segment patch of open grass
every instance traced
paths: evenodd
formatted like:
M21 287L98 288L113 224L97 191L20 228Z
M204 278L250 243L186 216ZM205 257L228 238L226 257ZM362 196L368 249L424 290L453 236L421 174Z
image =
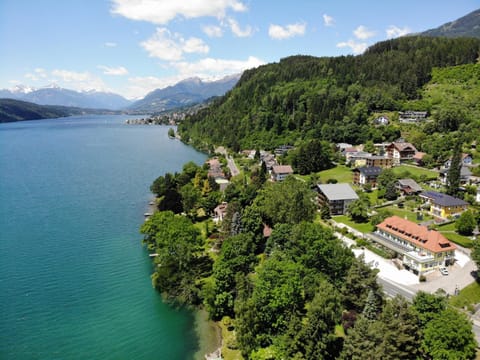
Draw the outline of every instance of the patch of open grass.
M414 212L410 210L404 208L402 209L395 206L387 206L382 208L378 210L387 210L391 212L392 214L411 221L416 223L420 223L421 222L431 220L432 218L431 216L426 214L425 212L423 215L423 219L421 220L417 220L417 213Z
M338 183L351 183L353 178L353 173L352 175L351 169L346 166L342 165L339 165L335 167L334 168L322 171L318 173L318 177L319 176L322 183L326 183L328 179L333 179L337 180Z
M452 296L449 301L451 305L458 308L473 307L474 304L480 303L480 285L478 282L474 282L466 287L460 291L459 295Z
M394 166L393 171L395 175L400 176L407 178L413 178L416 180L434 180L438 178L438 173L434 171L422 168L412 166L402 165L399 166L395 167Z
M344 215L339 215L337 216L333 216L332 219L336 222L345 224L361 232L366 233L370 232L374 229L370 222L362 223L357 223L351 220L348 216Z

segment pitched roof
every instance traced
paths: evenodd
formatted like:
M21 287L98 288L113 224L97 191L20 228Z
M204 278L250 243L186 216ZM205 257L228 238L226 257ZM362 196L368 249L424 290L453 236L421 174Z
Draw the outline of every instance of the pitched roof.
M355 200L359 198L355 191L351 187L348 183L338 183L336 184L317 184L318 189L326 196L329 201L338 200Z
M468 167L466 166L461 166L460 172L460 176L463 177L468 177L472 175L472 173ZM444 169L440 170L440 173L445 175L446 174L449 172L449 167L448 169Z
M455 250L456 246L452 243L444 236L439 232L435 230L429 230L427 227L419 225L413 222L409 221L397 216L393 216L386 219L381 223L377 225L377 228L381 229L413 244L418 247L437 253L439 252Z
M408 178L406 179L400 179L398 180L398 184L402 187L409 187L412 191L417 192L421 191L423 190L421 186L412 179Z
M444 207L453 206L464 206L468 205L468 203L461 199L456 198L449 195L433 191L425 191L420 194L420 196L430 199L434 204Z
M399 151L403 151L409 149L409 148L415 151L417 151L415 147L410 143L406 142L395 142L391 144Z
M293 170L291 166L289 165L275 165L272 167L272 171L276 174L293 174Z
M383 169L380 167L374 166L370 166L372 167L362 167L354 169L354 171L356 170L363 174L365 176L377 176L381 173Z

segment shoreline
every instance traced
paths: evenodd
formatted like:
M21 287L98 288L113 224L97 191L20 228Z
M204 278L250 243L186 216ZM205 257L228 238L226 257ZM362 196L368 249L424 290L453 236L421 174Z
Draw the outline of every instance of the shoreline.
M193 323L194 329L198 342L199 347L194 356L194 360L213 360L222 359L221 352L223 343L221 327L215 322L209 319L207 311L202 308L195 308L192 310L194 319ZM151 215L158 211L156 204L157 200L154 196L148 201L147 212L144 214L152 214L150 215L145 215L145 221L148 220Z
M199 308L194 310L194 327L198 340L199 349L195 352L194 357L195 360L213 360L222 359L221 352L223 342L222 339L222 332L220 326L215 322L209 319L207 311L201 308Z

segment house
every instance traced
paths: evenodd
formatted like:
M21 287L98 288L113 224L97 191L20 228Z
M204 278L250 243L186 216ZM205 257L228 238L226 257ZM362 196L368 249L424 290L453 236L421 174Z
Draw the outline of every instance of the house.
M282 145L278 147L274 150L274 152L276 156L280 156L284 155L289 151L293 149L294 149L294 147L290 145Z
M472 157L470 154L463 153L461 159L462 166L471 166L473 162L473 158ZM449 169L451 165L452 158L450 157L444 164L444 168L447 169Z
M268 152L262 151L260 151L260 158L261 162L264 162L268 171L271 171L273 167L273 166L278 164L276 160L274 155Z
M318 201L321 206L326 205L329 207L331 215L341 215L345 214L350 203L360 198L348 183L338 183L336 184L318 184L316 189L318 192Z
M460 170L460 185L464 185L469 184L472 174L472 173L468 167L464 166L462 166ZM450 169L441 169L439 173L439 177L441 182L446 185L447 183L448 171L449 173Z
M281 181L285 180L286 177L292 174L293 174L293 170L291 166L289 165L274 165L272 168L271 174L273 182L274 181Z
M336 147L336 151L340 152L340 153L344 154L345 150L350 148L354 148L352 147L354 146L348 143L337 143L335 147Z
M415 165L422 166L423 164L423 159L426 154L427 153L417 151L413 156L413 161L417 164Z
M223 221L224 218L227 212L228 204L225 202L223 202L216 207L215 206L214 212L214 216L213 221L216 222Z
M412 179L408 178L406 179L399 179L396 184L396 187L402 194L407 195L417 194L423 191L422 187Z
M428 113L423 111L402 111L404 112L399 112L399 121L403 123L416 123L422 121L426 119Z
M373 166L374 167L365 167L355 168L353 171L353 184L358 185L365 185L369 184L373 187L376 187L377 179L383 169L382 168Z
M392 167L394 161L390 158L385 156L371 155L371 156L366 158L366 164L364 164L368 167L375 167L388 168Z
M402 141L398 141L390 144L387 148L387 153L389 157L393 159L393 164L396 165L400 164L400 163L408 160L412 160L414 156L417 151L415 147L410 143Z
M372 156L372 154L367 152L362 151L358 151L354 153L349 153L346 157L346 162L350 164L355 167L357 167L366 166L366 162L368 157Z
M397 216L393 216L386 219L376 226L376 231L369 237L373 240L397 253L402 261L403 266L419 275L454 263L456 246L438 231L434 230L429 230L426 226L422 226L410 221Z
M467 210L468 203L461 199L445 194L433 191L423 191L419 196L425 203L429 208L429 212L434 216L446 219L447 218L453 216L457 216L463 212Z
M209 164L208 177L211 177L215 179L220 179L225 178L225 176L221 168L221 164L217 157L215 157L208 160L207 162L208 166Z

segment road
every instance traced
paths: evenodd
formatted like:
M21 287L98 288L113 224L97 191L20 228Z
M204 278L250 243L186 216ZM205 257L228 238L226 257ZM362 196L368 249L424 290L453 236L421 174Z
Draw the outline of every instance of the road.
M233 158L231 156L227 155L226 154L227 163L230 170L230 172L232 176L233 177L239 174L240 173L235 163Z

